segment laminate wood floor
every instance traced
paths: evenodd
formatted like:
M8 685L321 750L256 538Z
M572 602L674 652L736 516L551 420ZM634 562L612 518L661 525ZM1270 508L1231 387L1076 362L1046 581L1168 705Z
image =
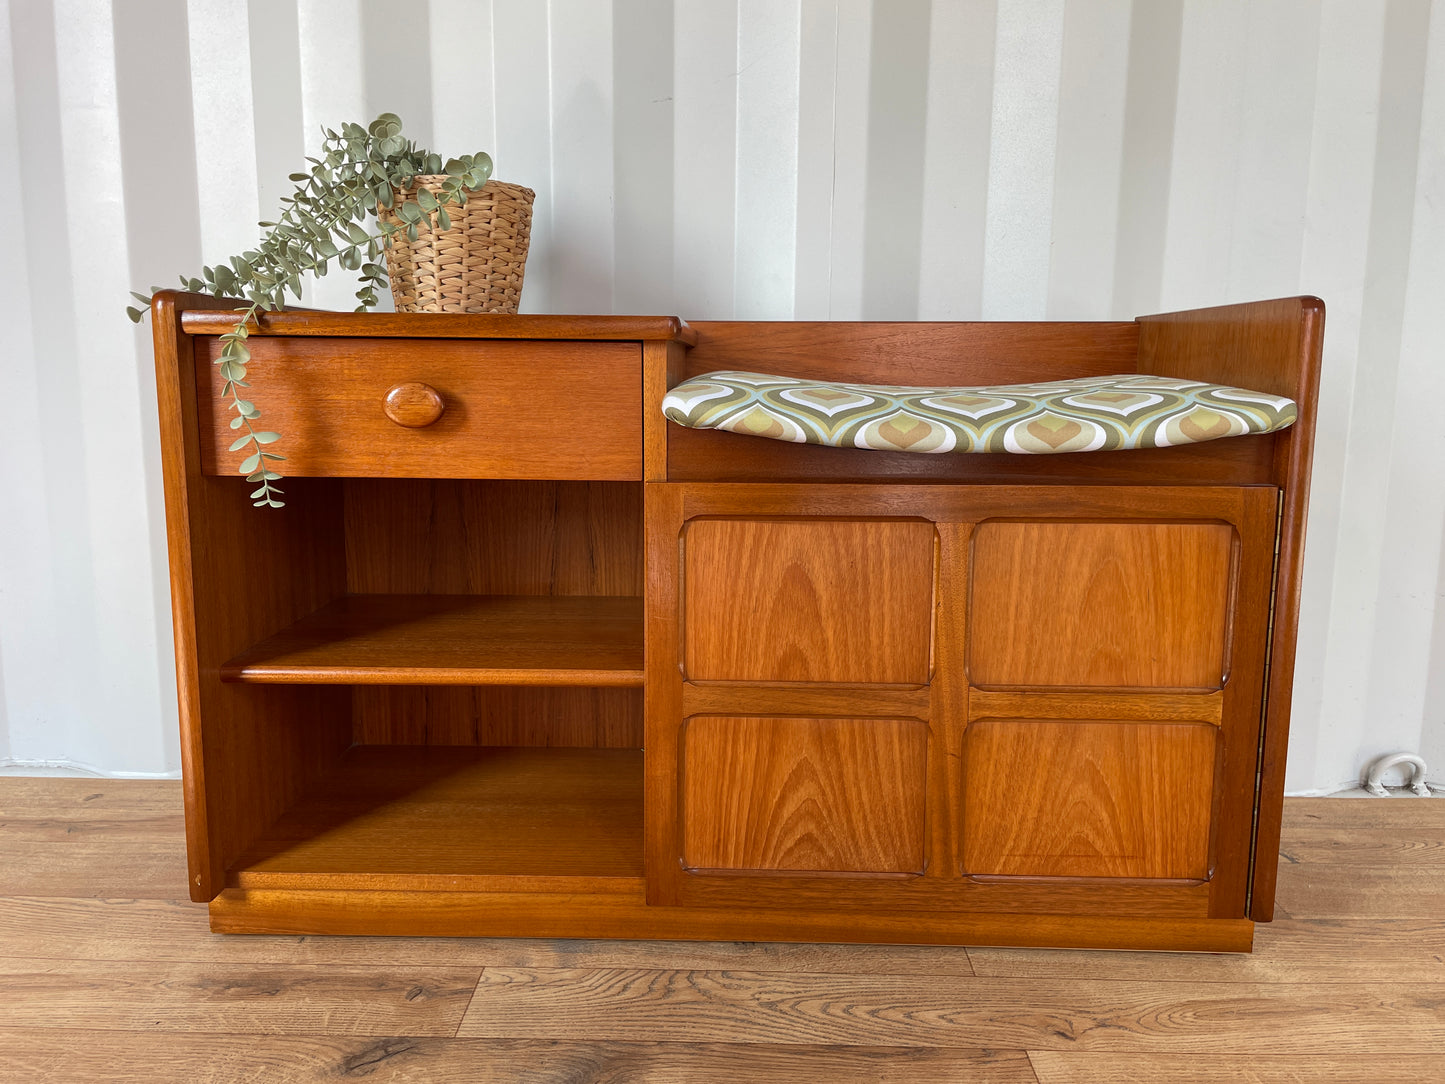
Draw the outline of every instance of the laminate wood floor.
M780 944L270 937L210 935L204 906L186 902L180 786L173 782L0 778L0 1082L170 1081L571 1082L978 1082L982 1084L1155 1084L1159 1082L1349 1084L1386 1079L1445 1082L1445 800L1297 800L1286 802L1278 920L1258 928L1253 956Z

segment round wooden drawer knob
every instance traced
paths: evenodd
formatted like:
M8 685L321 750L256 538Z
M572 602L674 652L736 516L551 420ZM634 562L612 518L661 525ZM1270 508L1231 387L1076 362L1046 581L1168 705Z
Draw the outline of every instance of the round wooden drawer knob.
M421 382L406 382L395 385L387 393L384 400L384 411L388 418L398 425L413 428L425 427L435 422L444 413L445 403L440 393L430 386Z

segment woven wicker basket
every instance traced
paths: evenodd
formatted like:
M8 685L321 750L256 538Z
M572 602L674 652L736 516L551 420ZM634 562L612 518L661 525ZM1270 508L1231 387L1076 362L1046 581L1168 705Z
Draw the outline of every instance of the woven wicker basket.
M516 313L520 298L529 244L534 191L518 185L489 181L482 189L469 194L465 206L449 205L450 230L422 228L416 241L410 241L403 229L393 234L386 258L395 307L398 312ZM439 194L446 175L427 175L416 177L413 185ZM400 222L393 212L383 209L379 216L394 223ZM409 199L414 189L409 189L399 195Z

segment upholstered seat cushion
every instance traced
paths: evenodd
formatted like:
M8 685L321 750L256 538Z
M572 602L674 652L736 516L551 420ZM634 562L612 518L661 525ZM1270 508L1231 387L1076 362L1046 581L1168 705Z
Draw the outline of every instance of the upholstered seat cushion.
M1222 385L1136 373L1028 384L970 387L886 386L807 380L747 371L714 371L685 381L671 389L662 403L665 416L679 425L826 446L929 453L998 452L1041 454L1168 447L1285 428L1297 419L1296 404L1288 398Z

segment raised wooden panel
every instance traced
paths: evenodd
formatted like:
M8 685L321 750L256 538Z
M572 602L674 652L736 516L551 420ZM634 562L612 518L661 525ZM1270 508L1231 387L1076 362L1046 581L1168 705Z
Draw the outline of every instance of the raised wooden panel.
M1209 877L1209 841L1218 731L1211 725L1090 721L990 720L971 724L965 734L962 872L975 876L1141 878L1200 880Z
M972 574L969 671L971 683L983 686L1025 686L1219 688L1226 671L1225 647L1230 605L1233 529L1226 524L1186 523L999 521L981 524L975 532Z
M682 745L682 841L684 866L695 869L918 874L924 869L925 766L927 757L927 726L919 720L788 718L698 716L685 722Z
M684 655L686 676L693 680L925 683L929 680L935 530L931 523L914 520L795 520L699 519L688 523L684 536Z
M637 343L490 341L421 338L409 340L256 336L248 341L250 375L268 426L283 435L274 448L287 457L286 473L291 476L515 478L524 479L642 479L641 348ZM202 469L207 474L233 474L246 452L229 450L235 436L218 401L220 340L203 339L196 361ZM419 429L396 423L386 414L386 397L398 384L425 383L439 396L442 408L437 420Z

